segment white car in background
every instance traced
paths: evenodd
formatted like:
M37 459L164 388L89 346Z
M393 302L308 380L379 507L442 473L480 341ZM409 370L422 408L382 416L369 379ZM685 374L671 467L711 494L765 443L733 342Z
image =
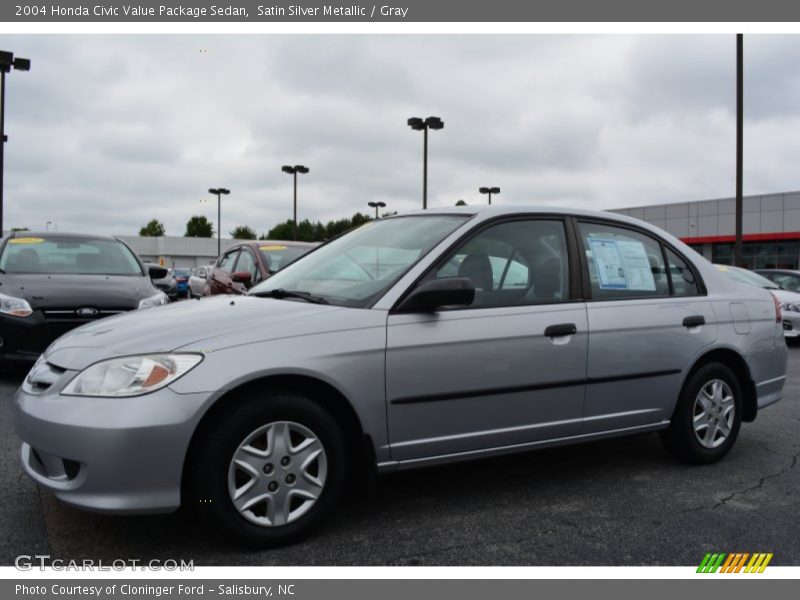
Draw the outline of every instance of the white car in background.
M191 298L201 297L206 295L206 287L209 276L213 268L213 265L203 265L193 269L189 281L188 295Z
M746 284L767 289L777 298L781 305L783 328L785 338L790 339L800 338L800 293L783 289L774 282L759 274L744 268L717 264L717 269L734 279Z

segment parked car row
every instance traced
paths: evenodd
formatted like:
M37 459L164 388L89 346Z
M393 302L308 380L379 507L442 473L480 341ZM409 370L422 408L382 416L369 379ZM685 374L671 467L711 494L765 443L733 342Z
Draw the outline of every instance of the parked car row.
M287 243L247 242L227 250L204 279L217 297L121 315L71 331L50 345L17 392L15 404L23 467L29 476L63 501L89 510L119 513L165 512L192 505L209 525L238 543L257 548L292 542L314 531L332 512L345 493L365 487L373 474L611 437L658 431L668 452L688 463L705 464L722 459L734 445L742 425L782 398L787 358L782 303L773 287L743 284L667 233L630 217L582 210L462 206L371 221L284 266L307 247ZM32 278L23 247L47 250L69 270L90 247L73 249L70 241L12 242L0 256L0 268ZM151 302L152 286L136 256L120 244L113 253L119 265L97 267L96 277L128 277L148 283L140 304ZM7 319L25 320L40 306L27 281L18 281L3 305Z

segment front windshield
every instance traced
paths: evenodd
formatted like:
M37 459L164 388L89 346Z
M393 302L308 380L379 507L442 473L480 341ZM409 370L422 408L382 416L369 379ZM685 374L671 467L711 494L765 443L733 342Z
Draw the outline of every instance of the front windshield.
M267 266L270 273L274 273L287 266L312 249L312 246L289 246L278 243L266 242L258 247L263 260Z
M67 274L136 275L142 275L141 267L132 252L123 244L115 240L103 239L94 239L51 236L53 237L17 237L8 240L0 258L0 268L5 273L34 274Z
M355 307L365 307L385 292L415 263L467 219L467 215L420 215L372 221L334 240L283 269L251 290L250 294L265 294L272 290L300 291L323 298L332 304Z
M738 281L750 285L770 289L780 289L778 285L766 278L749 270L738 267L723 265L717 265L718 270Z

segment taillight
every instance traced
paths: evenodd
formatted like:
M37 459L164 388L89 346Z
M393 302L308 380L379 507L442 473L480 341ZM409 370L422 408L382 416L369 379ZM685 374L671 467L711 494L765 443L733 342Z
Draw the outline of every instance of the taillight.
M782 323L782 315L781 304L776 295L771 292L773 299L775 310L776 323Z

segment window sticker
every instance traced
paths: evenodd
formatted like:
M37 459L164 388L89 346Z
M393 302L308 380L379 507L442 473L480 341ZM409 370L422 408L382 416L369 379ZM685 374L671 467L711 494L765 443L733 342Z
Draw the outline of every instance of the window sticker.
M264 251L278 251L285 250L287 246L279 245L262 245L264 246L259 246L259 250Z
M646 291L655 291L656 287L649 259L644 244L638 241L626 240L618 240L588 237L598 276L600 289L622 289Z
M13 238L8 241L9 244L37 244L42 243L45 241L43 238L29 237L20 237L18 238Z

